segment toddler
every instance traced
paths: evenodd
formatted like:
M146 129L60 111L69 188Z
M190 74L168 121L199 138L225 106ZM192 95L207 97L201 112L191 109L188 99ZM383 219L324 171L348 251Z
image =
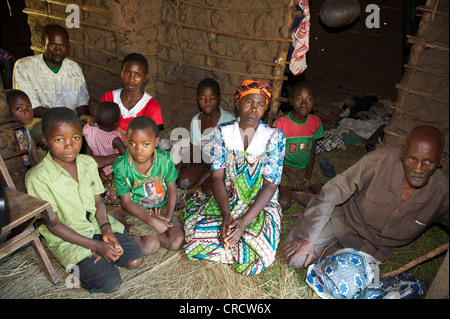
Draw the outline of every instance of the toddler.
M84 125L83 132L86 142L94 156L108 156L117 154L117 156L125 154L126 150L126 146L123 141L121 132L118 129L120 118L120 108L115 102L101 102L96 111L93 125L89 124ZM112 172L112 165L107 165L102 168L99 163L99 173L105 187L105 204L114 205L119 205L120 201L115 190L114 175Z

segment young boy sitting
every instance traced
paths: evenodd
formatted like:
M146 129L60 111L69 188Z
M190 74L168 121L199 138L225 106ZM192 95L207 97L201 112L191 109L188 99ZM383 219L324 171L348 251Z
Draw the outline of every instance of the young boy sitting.
M113 166L117 193L124 211L126 222L129 226L129 231L133 239L138 245L144 255L155 254L161 246L171 250L180 250L184 244L184 232L174 213L177 195L176 179L178 175L170 153L156 148L160 140L158 127L154 120L146 116L138 116L130 121L127 130L127 153L119 157ZM171 224L172 220L176 224Z
M141 265L143 258L141 251L124 229L123 225L108 215L101 194L105 191L98 172L98 166L92 157L83 154L79 154L82 143L82 129L80 120L75 112L65 107L50 108L42 118L42 141L47 147L49 151L44 159L26 174L26 185L29 194L50 202L57 217L55 220L44 219L45 224L38 225L39 232L45 239L49 249L61 264L74 270L74 274L79 276L81 286L91 292L112 292L120 287L121 279L120 272L116 266L124 266L130 269L135 268Z
M312 195L320 192L322 184L309 185L310 180L315 160L315 155L316 141L325 135L322 122L317 116L310 114L314 106L315 100L315 95L312 87L304 82L298 82L294 85L289 100L294 110L276 120L273 125L277 128L283 130L286 138L286 144L285 159L283 169L283 174L288 177L290 186L280 186L280 196L279 200L281 207L285 210L289 208L292 202L297 202L305 207Z

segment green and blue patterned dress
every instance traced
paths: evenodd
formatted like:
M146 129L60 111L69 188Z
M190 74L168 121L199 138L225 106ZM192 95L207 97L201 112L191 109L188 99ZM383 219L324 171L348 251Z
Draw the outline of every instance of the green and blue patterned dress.
M205 259L222 263L232 264L236 272L246 275L256 275L268 267L273 263L281 232L281 208L278 202L278 189L265 207L246 228L242 237L238 244L226 251L219 241L220 230L222 225L222 215L214 196L208 197L200 192L196 192L188 202L183 215L186 243L184 249L189 260ZM243 151L243 145L239 130L239 119L217 126L215 130L211 154L212 158L211 170L225 169L225 184L229 199L231 214L233 220L243 215L254 202L262 188L264 179L278 185L281 179L285 147L285 138L283 132L269 126L261 121L247 150Z

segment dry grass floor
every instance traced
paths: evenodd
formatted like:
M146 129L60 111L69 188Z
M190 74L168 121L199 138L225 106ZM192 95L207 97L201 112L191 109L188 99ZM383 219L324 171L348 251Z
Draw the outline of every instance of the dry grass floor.
M111 294L91 294L81 288L69 288L65 281L70 276L57 262L49 252L48 254L61 281L58 286L54 286L44 272L30 244L0 261L0 299L7 299L168 299L319 299L305 283L305 270L294 270L285 263L282 257L281 247L295 218L289 216L289 212L304 209L300 206L295 205L284 213L281 240L275 263L268 269L259 275L252 277L245 277L235 273L229 266L205 261L188 262L183 251L173 252L162 249L155 255L146 257L143 265L137 270L120 269L123 281L119 290ZM435 226L413 243L398 250L391 260L381 266L382 273L393 270L426 253L448 241L448 235ZM364 145L349 145L346 150L335 150L318 155L327 157L338 173L350 166L365 154ZM410 272L430 284L442 261L443 256L413 268ZM313 174L312 182L325 181L317 162Z

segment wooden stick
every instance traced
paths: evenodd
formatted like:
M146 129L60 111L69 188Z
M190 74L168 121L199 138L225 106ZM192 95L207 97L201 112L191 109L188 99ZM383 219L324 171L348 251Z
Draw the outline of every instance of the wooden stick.
M18 151L12 154L6 155L3 156L3 160L6 161L13 158L24 155L29 151L27 149L23 149L23 150Z
M242 9L235 9L220 7L215 7L209 6L193 3L189 1L179 0L179 2L183 4L200 8L218 11L222 11L243 12L271 12L275 10L286 10L286 8L284 7L272 8L266 9L268 8L263 8L261 9L248 7L248 8L243 7Z
M406 137L397 133L387 130L386 129L385 127L384 133L389 135L403 139L406 139Z
M229 71L221 69L210 67L206 67L190 65L190 64L182 62L175 62L159 57L154 57L158 60L169 63L174 64L181 66L194 68L196 69L200 69L213 72L217 72L227 74L241 76L246 77L246 78L250 76L254 78L264 79L271 80L276 79L274 76L265 74L250 74L241 72ZM285 76L281 78L284 80L288 80L286 76Z
M274 80L272 84L273 87L272 92L272 98L269 111L268 118L268 124L271 125L273 121L276 117L281 103L280 99L281 95L282 87L284 82L282 79L286 65L286 61L289 49L289 42L280 42L279 45L278 52L276 60L277 64L274 69ZM291 11L286 12L283 26L281 30L281 35L283 39L290 39L290 35L292 27L294 20L294 10L289 10ZM295 9L297 1L291 0L289 3L289 9Z
M209 33L235 38L249 40L267 42L288 42L288 43L292 42L292 39L272 38L255 37L230 33L223 32L210 28L204 28L186 24L173 22L165 20L162 19L161 22L169 24L188 29Z
M124 58L124 56L120 56L104 50L96 47L90 44L83 42L71 39L70 38L69 42L87 47L88 48L105 54L115 58L122 61Z
M177 47L167 44L159 42L157 44L161 46L176 50L178 51L185 52L192 54L199 55L216 58L223 60L227 60L236 62L249 63L260 65L270 66L273 67L277 65L277 63L273 62L260 61L252 60L244 60L233 57L217 54L208 53L199 51L195 51L187 49Z
M90 6L86 6L80 5L77 4L78 7L83 11L94 13L109 17L110 16L110 12L107 10ZM39 0L39 1L62 6L66 6L73 3L72 2L68 2L49 0Z
M429 7L423 6L420 6L416 7L417 12L418 11L430 13L433 13L433 12L433 10ZM441 15L439 16L449 17L449 13L448 12L440 11L436 11L438 10L434 11L435 16L436 15Z
M66 17L39 11L35 10L27 9L27 8L22 11L22 12L29 15L36 16L53 19L61 21L65 21ZM98 25L91 24L83 22L80 22L80 25L105 31L113 32L122 34L123 32L119 30L116 30L112 28L109 28Z
M447 52L449 52L449 48L448 45L435 43L428 42L421 38L418 38L413 36L407 35L408 43L419 45L425 47L431 48L442 51Z
M404 66L406 69L410 69L416 71L427 73L441 77L447 78L449 77L448 70L439 70L431 68L415 65L414 65L407 63L408 64L404 64Z
M390 277L400 274L418 265L423 262L436 256L447 250L449 247L449 243L447 243L422 256L395 270L381 275L381 278Z
M405 85L399 83L394 86L398 89L414 95L420 96L426 98L431 99L437 102L444 104L449 104L449 100L439 99L440 98L435 98L433 94L427 92L421 91L416 90L409 87Z

